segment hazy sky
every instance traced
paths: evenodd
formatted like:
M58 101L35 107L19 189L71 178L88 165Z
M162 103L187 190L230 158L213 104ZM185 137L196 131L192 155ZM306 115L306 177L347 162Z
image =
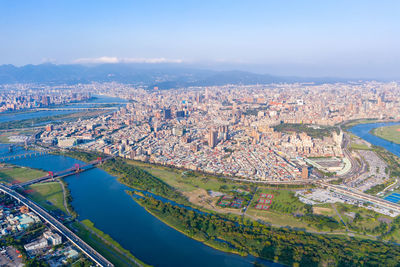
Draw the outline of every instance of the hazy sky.
M311 1L301 0L247 1L241 0L153 1L149 0L135 1L93 1L53 0L49 1L31 0L24 1L0 0L0 64L39 64L45 62L64 64L78 62L182 62L230 67L237 69L241 67L261 72L268 72L272 74L361 77L400 77L400 1L369 0L325 0Z

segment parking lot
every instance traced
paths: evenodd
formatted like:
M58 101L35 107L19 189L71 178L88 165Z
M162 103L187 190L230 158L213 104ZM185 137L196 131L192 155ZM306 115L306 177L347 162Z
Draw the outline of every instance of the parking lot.
M24 266L22 263L22 259L19 253L17 253L15 248L11 247L7 247L7 248L2 250L0 254L0 266L11 266L15 267Z
M356 188L361 191L365 191L376 185L381 184L388 180L388 176L385 172L385 168L387 167L386 163L381 159L372 151L368 151L360 150L359 152L360 154L369 166L369 171L362 174L347 185L351 187Z

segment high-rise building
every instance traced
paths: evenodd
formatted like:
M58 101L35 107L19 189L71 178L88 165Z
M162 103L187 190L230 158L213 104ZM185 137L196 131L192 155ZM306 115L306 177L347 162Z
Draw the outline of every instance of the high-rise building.
M175 115L177 118L181 118L185 116L185 112L182 110L178 111L176 111Z
M208 145L212 148L213 148L217 145L218 141L218 132L212 129L211 128L208 134Z
M163 111L164 119L172 119L172 116L171 109L164 109Z
M304 179L308 179L309 177L309 173L308 168L309 167L306 166L302 167L301 174L301 178Z
M42 105L44 106L48 106L50 103L50 97L48 96L42 96Z

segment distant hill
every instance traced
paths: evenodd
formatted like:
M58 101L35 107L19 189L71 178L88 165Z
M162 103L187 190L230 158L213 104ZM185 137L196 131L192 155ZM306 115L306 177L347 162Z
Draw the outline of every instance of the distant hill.
M264 74L258 74L241 71L219 71L198 69L178 64L124 64L119 64L81 65L76 64L66 65L44 64L38 65L29 65L18 67L11 65L0 65L0 84L19 83L71 84L79 83L102 82L116 82L134 84L142 84L151 88L157 86L161 89L167 89L191 86L208 86L230 84L257 84L295 82L331 83L346 80L333 78L305 78L297 77L275 76Z

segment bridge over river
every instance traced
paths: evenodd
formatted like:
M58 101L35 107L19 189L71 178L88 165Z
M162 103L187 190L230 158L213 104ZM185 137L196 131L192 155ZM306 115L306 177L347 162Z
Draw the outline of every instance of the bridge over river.
M10 187L13 189L30 185L37 183L43 182L49 180L53 180L57 178L61 178L76 174L85 171L89 170L109 159L113 157L100 158L100 157L88 163L83 165L76 164L72 167L55 173L51 171L49 171L48 175L31 180L26 182L14 184Z
M80 111L97 110L118 110L118 107L68 107L64 108L39 108L33 109L36 111Z
M48 151L32 151L34 152L29 152L25 153L17 154L1 157L0 158L0 162L4 162L8 161L15 160L23 158L28 158L40 156L48 154Z

